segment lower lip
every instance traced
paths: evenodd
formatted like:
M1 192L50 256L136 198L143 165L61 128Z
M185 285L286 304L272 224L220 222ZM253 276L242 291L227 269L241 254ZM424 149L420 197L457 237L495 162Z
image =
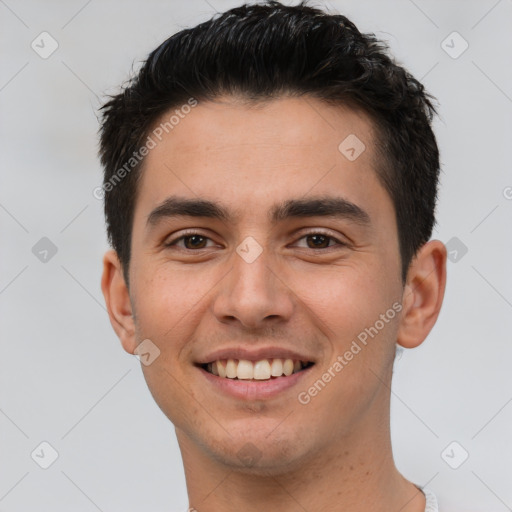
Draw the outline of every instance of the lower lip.
M243 400L254 400L269 399L278 395L298 384L310 371L314 367L311 366L289 376L283 376L266 380L254 380L232 379L223 377L219 377L212 374L200 367L198 368L205 377L215 388L224 393Z

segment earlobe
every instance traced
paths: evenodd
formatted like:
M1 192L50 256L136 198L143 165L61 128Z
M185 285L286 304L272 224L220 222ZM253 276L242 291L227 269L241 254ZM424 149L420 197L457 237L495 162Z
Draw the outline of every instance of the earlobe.
M437 240L432 240L423 245L416 255L409 268L407 280L402 299L403 307L397 339L397 343L406 348L414 348L423 342L433 327L438 317L443 300L446 283L446 249L443 243Z
M128 353L132 354L137 346L135 338L135 327L132 308L128 290L125 282L121 264L115 250L110 250L105 253L103 260L103 273L101 282L101 286L110 320L112 326L120 340L123 347Z

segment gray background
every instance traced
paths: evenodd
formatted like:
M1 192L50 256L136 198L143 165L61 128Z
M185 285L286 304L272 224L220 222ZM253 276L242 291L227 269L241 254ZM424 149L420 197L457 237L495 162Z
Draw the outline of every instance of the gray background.
M0 220L1 232L0 285L1 338L0 379L0 511L179 511L187 507L183 469L172 426L156 406L148 391L137 359L124 352L109 323L100 289L101 257L107 248L101 202L93 197L92 190L101 184L101 170L96 157L98 125L95 112L104 93L112 92L156 45L176 31L204 20L240 2L221 0L155 1L70 1L0 0L0 63L1 151ZM392 433L397 466L409 479L436 492L443 511L512 511L511 461L512 386L510 364L512 357L512 245L511 238L512 202L511 145L512 82L511 51L512 1L343 1L315 2L350 16L363 32L372 31L388 42L397 58L439 99L441 118L435 125L442 156L443 175L435 237L450 243L451 259L444 309L430 337L420 348L402 353L396 362L392 401ZM60 47L44 60L30 46L43 30L49 32ZM49 450L38 446L45 440L59 453L56 461L46 470L35 463L49 462ZM45 236L57 247L57 254L44 254L36 243ZM469 458L455 470L462 459L467 450Z

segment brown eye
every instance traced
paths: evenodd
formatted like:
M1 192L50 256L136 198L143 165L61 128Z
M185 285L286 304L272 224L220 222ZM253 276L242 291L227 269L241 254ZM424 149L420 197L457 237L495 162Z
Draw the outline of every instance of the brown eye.
M206 245L207 238L200 235L192 235L188 236L182 237L184 244L185 248L188 249L200 249L205 247Z
M199 233L193 232L189 234L185 234L166 243L164 245L169 248L173 247L177 247L183 250L197 250L212 247L213 241L209 238Z
M321 231L312 231L314 232L307 233L302 236L295 242L295 246L303 249L320 250L328 249L330 250L347 248L347 244L329 233L325 233Z
M313 248L325 248L329 246L329 241L333 238L326 235L320 234L312 234L314 235L309 235L305 238L308 240L308 247ZM311 244L309 244L309 241L311 241Z

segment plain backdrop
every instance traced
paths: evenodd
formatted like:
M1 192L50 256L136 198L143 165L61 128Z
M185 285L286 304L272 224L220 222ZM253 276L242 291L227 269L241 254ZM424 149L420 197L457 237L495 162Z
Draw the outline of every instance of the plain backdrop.
M113 93L154 47L176 32L240 3L229 0L128 1L72 0L68 1L0 0L0 161L1 165L0 208L1 243L0 276L1 349L0 368L0 512L182 511L188 504L181 460L172 425L153 402L136 358L124 352L109 323L100 289L101 259L107 247L101 202L92 195L102 179L97 155L97 109L106 93ZM442 177L435 237L448 244L451 256L446 297L441 317L424 345L397 357L392 393L392 438L397 467L411 480L436 492L442 511L504 511L512 509L512 381L510 368L512 357L512 187L511 158L512 124L512 4L511 0L449 1L436 0L354 1L312 2L349 16L363 32L372 32L389 43L395 55L440 101L440 118L434 123L442 158ZM59 47L45 59L40 54L51 50L55 40Z

